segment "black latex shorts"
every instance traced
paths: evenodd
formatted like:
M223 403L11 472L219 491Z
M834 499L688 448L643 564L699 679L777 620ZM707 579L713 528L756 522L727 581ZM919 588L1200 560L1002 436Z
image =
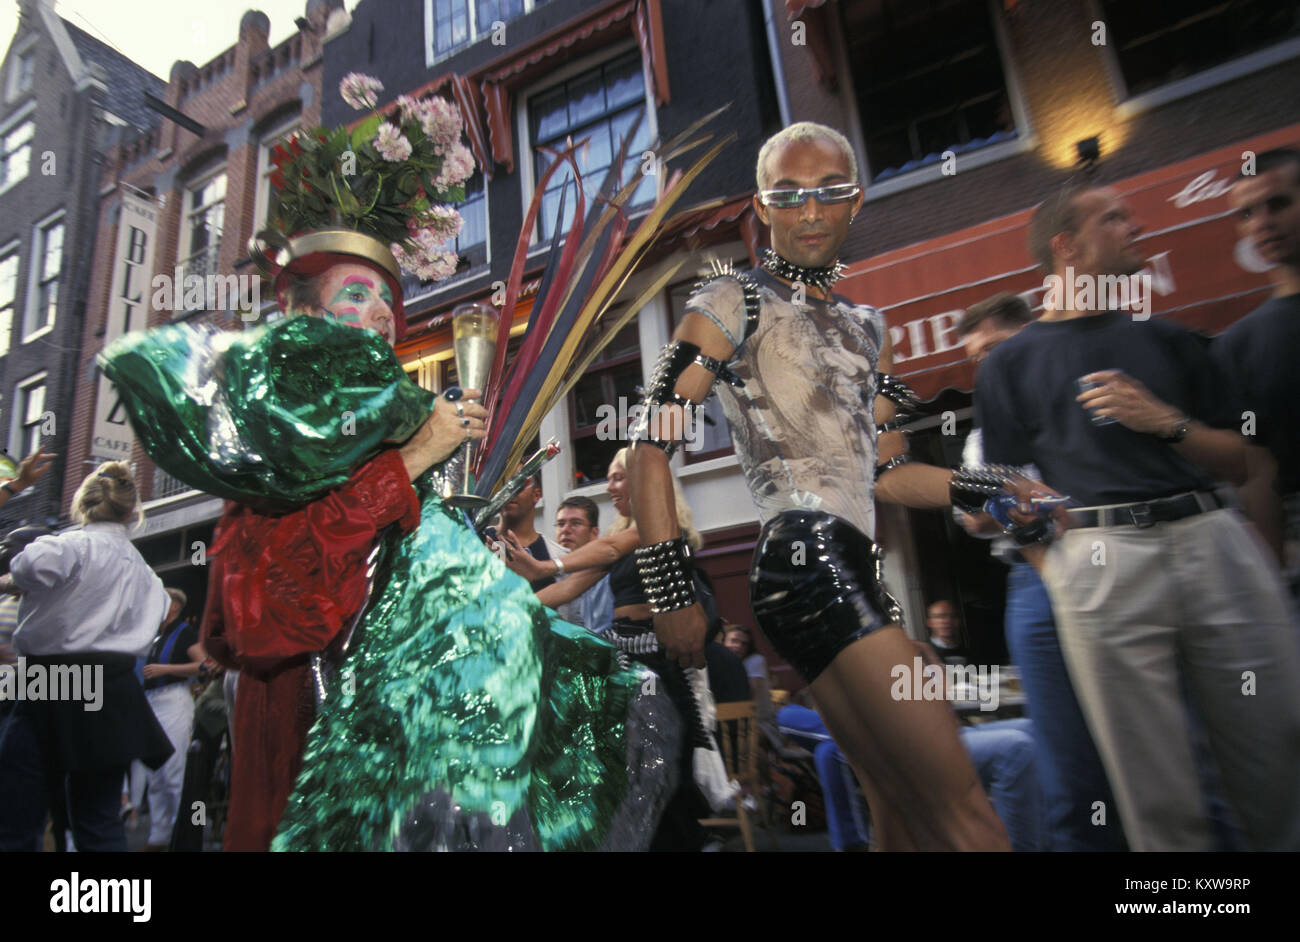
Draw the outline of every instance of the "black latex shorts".
M750 574L750 598L761 630L779 655L811 683L845 647L876 629L902 621L899 606L884 588L880 570L881 552L871 540L846 521L829 513L790 509L769 520L761 532Z

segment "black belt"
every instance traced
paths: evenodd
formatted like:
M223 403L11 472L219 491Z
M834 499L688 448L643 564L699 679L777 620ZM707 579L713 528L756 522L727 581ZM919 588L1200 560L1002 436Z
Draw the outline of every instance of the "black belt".
M1199 514L1229 507L1229 502L1214 491L1198 491L1145 502L1138 502L1110 507L1074 509L1068 511L1072 527L1076 529L1117 526L1133 526L1139 528L1148 528L1158 523L1174 521Z

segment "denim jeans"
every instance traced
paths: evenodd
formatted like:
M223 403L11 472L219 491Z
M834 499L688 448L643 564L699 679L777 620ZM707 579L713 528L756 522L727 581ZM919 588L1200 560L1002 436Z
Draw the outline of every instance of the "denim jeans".
M124 852L127 848L125 832L120 815L120 803L124 769L65 772L47 766L35 724L28 714L31 704L19 704L0 724L0 852L40 851L49 809L54 802L65 803L77 850L84 852Z
M1042 806L1036 773L1035 748L1026 720L1006 720L960 729L961 739L1016 851L1034 851L1042 848ZM836 851L868 843L869 812L857 787L850 766L827 732L817 712L797 705L788 705L778 712L780 731L799 744L813 750L825 800L831 843Z
M1064 663L1048 592L1033 567L1025 562L1014 563L1008 576L1005 627L1007 645L1012 661L1019 667L1037 752L1036 765L1043 795L1045 831L1042 849L1056 851L1121 851L1126 849L1117 809L1103 767L1080 708ZM1093 824L1095 802L1104 802L1105 824Z
M1004 825L1013 850L1017 852L1035 852L1043 849L1043 824L1041 788L1037 772L1036 747L1029 719L1008 719L962 728L959 732L963 743L998 815Z

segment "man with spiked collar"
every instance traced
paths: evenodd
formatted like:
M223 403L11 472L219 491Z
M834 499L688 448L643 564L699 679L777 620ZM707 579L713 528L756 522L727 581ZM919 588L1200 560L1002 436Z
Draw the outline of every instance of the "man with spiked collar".
M722 402L745 476L764 525L750 578L752 604L761 628L775 649L808 680L828 729L851 760L871 807L879 846L886 849L1007 849L1007 838L959 741L953 713L943 702L891 699L891 679L897 666L911 664L916 650L899 625L902 612L883 586L874 532L874 496L915 507L977 506L1012 489L1028 500L1030 484L1001 469L956 472L908 461L897 405L915 404L906 388L886 375L893 368L889 336L881 313L831 292L842 270L837 257L863 201L854 153L841 133L806 121L787 128L766 142L758 155L755 211L771 232L771 248L753 273L725 272L699 288L647 387L643 422L635 429L629 480L643 548L637 554L662 646L684 665L702 665L706 624L691 591L690 561L672 514L669 461L684 424L682 412L705 400L719 377ZM1038 521L1018 514L1016 524L1026 531Z

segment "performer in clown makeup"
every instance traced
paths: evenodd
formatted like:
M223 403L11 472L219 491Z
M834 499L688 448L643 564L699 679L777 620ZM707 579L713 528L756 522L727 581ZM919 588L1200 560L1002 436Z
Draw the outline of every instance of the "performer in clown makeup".
M382 225L407 209L394 203L377 219L356 219L363 231L337 228L333 216L291 236L264 230L249 245L253 259L270 280L285 318L235 334L179 323L121 337L100 357L145 450L159 466L196 489L229 498L206 558L210 576L202 639L214 658L241 671L234 720L232 780L226 850L505 850L644 849L676 784L673 763L681 725L665 694L590 631L563 622L487 549L465 517L440 499L462 443L482 438L485 414L472 388L435 395L414 385L392 352L405 330L399 263L421 278L452 270L447 259L410 266L414 248ZM311 180L321 177L322 150L351 139L321 128L280 162L313 160ZM419 155L429 153L418 120L401 125ZM284 208L300 189L286 185L272 218L303 220ZM395 163L366 144L359 158Z
M344 262L334 265L319 276L303 280L299 293L307 309L304 313L315 313L350 327L367 328L379 333L391 346L397 341L397 317L394 313L395 303L394 289L378 272L363 264Z
M385 447L360 465L343 484L289 513L229 500L215 532L203 633L209 652L228 667L241 670L235 708L231 798L225 842L227 850L267 850L299 773L316 696L311 657L338 645L367 598L366 562L386 528L410 533L421 516L413 481L434 465L447 459L465 440L482 438L486 412L475 401L479 391L467 389L461 402L439 397L413 435L401 427L390 431L401 447ZM376 240L350 230L323 230L288 241L272 264L277 300L287 316L306 315L379 334L390 348L405 328L398 267L390 251ZM338 353L352 355L349 337L326 332L339 347L319 350L325 362ZM310 324L280 324L277 331L310 329ZM382 346L366 341L376 355Z

